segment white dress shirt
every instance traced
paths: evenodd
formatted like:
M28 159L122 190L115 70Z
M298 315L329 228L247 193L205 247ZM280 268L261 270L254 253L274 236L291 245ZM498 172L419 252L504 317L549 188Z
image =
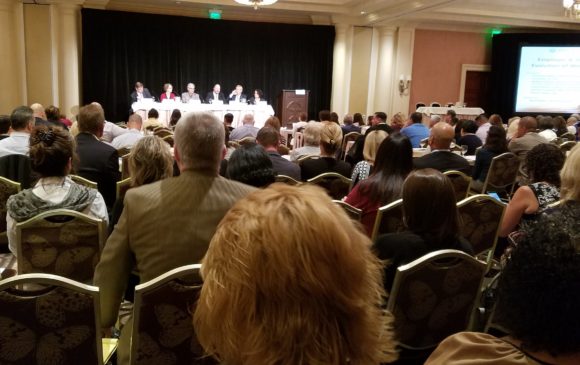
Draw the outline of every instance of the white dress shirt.
M122 128L113 123L109 122L110 121L105 121L105 123L103 133L101 140L107 142L111 143L115 138L127 132L127 129Z
M7 138L0 140L0 157L15 154L28 155L29 149L29 144L30 134L26 132L22 132L14 131Z
M113 139L111 143L112 146L117 149L125 148L129 148L133 147L133 145L137 143L137 141L143 137L143 135L140 130L134 129L127 129L127 132Z

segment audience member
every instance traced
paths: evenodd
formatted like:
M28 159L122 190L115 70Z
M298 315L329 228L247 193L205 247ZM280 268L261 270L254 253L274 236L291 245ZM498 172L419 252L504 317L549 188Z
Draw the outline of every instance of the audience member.
M4 139L9 137L9 133L11 126L10 120L10 116L6 115L0 115L0 140Z
M478 129L477 125L474 121L470 120L461 120L461 136L457 143L460 146L467 146L467 151L464 155L474 155L477 148L482 146L482 142L480 138L475 134ZM502 125L499 126L503 129Z
M510 141L507 148L521 160L520 169L518 176L518 183L521 185L527 185L527 177L525 161L527 153L535 146L542 143L547 143L546 139L537 133L537 123L536 118L530 116L521 118L518 124L518 128L516 133Z
M251 192L253 188L218 176L218 168L225 152L223 124L212 113L204 112L200 113L192 112L183 117L177 125L175 133L175 158L182 174L178 176L128 190L124 200L124 209L119 221L104 248L95 272L94 284L100 288L101 298L101 322L103 327L109 327L115 324L121 299L130 273L135 267L139 272L141 282L146 282L176 267L199 262L204 256L218 224L236 201ZM132 319L122 329L118 351L118 364L124 365L129 363L129 346L131 335Z
M503 120L499 114L493 114L489 117L488 122L489 122L491 126L495 125L499 126L504 127Z
M417 148L421 147L419 142L424 139L429 137L429 130L422 122L422 113L415 112L410 115L411 124L405 128L401 129L400 133L408 137L411 143L413 148Z
M566 122L567 126L567 131L572 134L576 136L578 131L577 132L576 124L578 123L578 119L574 117L569 117Z
M548 116L544 116L538 119L538 131L539 129L538 135L544 137L549 143L557 138L557 134L553 131L554 126L553 119Z
M430 129L436 124L441 121L441 116L436 114L432 114L430 117L429 124L429 129Z
M390 291L397 267L410 262L430 252L443 249L457 249L473 255L473 248L459 233L460 218L457 210L455 194L451 180L441 173L433 169L424 169L411 172L404 182L402 190L403 208L403 220L407 231L399 233L391 233L379 236L373 247L380 260L388 260L389 264L385 270L385 289Z
M12 130L9 137L0 140L0 157L15 154L28 155L29 149L29 142L30 134L33 130L35 121L32 109L26 106L21 106L14 109L10 117L10 121Z
M322 127L321 123L320 123L311 120L303 130L303 137L304 143L303 147L298 148L291 150L290 157L291 161L295 161L301 157L309 155L318 156L320 155L320 136Z
M145 130L151 131L156 128L161 127L163 127L163 124L158 120L159 116L159 114L157 110L153 108L148 111L147 120L143 123L142 128L145 132Z
M49 126L50 124L47 120L45 109L42 105L38 103L35 103L30 106L31 110L32 108L34 118L35 120L35 126L39 126L43 125L45 126Z
M59 108L53 105L51 105L45 109L45 115L49 124L51 125L60 127L66 130L68 130L68 126L61 120L61 116Z
M323 122L321 128L320 151L320 157L302 161L300 165L301 175L304 182L323 173L330 172L335 172L349 178L351 177L351 166L346 162L337 160L335 156L342 143L342 130L338 124L331 122Z
M560 199L559 186L560 188L560 171L563 167L565 158L563 153L556 145L548 144L539 144L532 149L526 156L526 164L528 174L531 184L519 187L510 201L507 207L503 218L499 236L503 238L516 229L519 224L519 229L525 229L526 225L536 220L537 215L553 203Z
M461 135L461 125L462 127L461 121L457 118L456 113L453 109L448 109L444 119L446 123L450 124L454 129L454 142L456 142L460 139Z
M493 158L501 154L508 152L508 146L506 138L506 132L504 128L499 126L491 126L488 132L485 144L476 153L475 165L472 176L472 182L470 188L476 191L481 191L485 182Z
M330 115L330 121L339 125L340 125L340 122L338 114L335 112L331 112Z
M271 127L263 127L258 133L256 138L258 143L263 147L272 162L274 171L279 175L285 175L299 181L301 178L301 174L300 167L296 164L289 161L284 158L279 154L278 149L280 138L280 133Z
M266 187L274 182L276 174L273 169L273 165L269 156L262 147L256 144L247 144L240 147L233 152L228 162L226 174L226 178L259 188Z
M259 129L253 126L255 122L253 114L249 113L244 115L243 120L243 125L232 130L229 136L230 140L239 140L248 137L256 138Z
M400 112L398 112L391 118L390 125L394 133L395 132L400 132L405 125L405 119L406 119L404 114Z
M328 110L321 110L319 113L319 122L330 122L331 116L331 112Z
M117 150L113 147L99 140L103 133L104 125L104 113L100 105L94 104L90 104L81 108L79 113L78 122L79 133L76 137L76 152L78 156L78 161L75 161L74 171L79 175L98 184L98 190L102 194L109 209L111 209L114 203L116 195L116 183L120 178L118 155Z
M356 164L352 172L351 178L354 186L359 182L369 177L375 161L379 147L385 138L387 138L388 134L381 130L377 130L367 133L363 150L364 160Z
M508 141L512 139L517 132L518 131L520 118L520 117L515 116L517 117L510 118L509 122L508 120L507 139Z
M360 133L362 129L358 126L353 124L353 116L348 114L344 117L343 121L344 125L340 128L342 128L343 135L345 135L349 133L354 132Z
M326 197L322 189L312 186L294 187L276 183L270 188L250 195L232 208L221 223L212 241L201 270L204 282L194 315L194 326L199 341L205 350L224 364L252 365L265 363L283 365L310 364L375 364L393 362L397 357L392 330L392 315L381 308L381 301L386 295L381 286L381 264L369 249L370 242L353 224L346 214Z
M152 183L173 176L173 158L168 144L160 138L156 136L146 136L137 140L132 148L132 152L129 156L128 163L128 168L131 179L131 188L137 187ZM108 231L112 232L119 219L124 208L122 197L116 200L111 215L111 223Z
M122 148L132 148L143 136L141 131L142 125L142 119L140 115L134 112L129 118L127 122L127 132L117 137L112 141L111 145L118 150Z
M372 173L368 179L362 181L353 188L345 200L349 204L354 206L362 210L362 217L361 222L365 228L367 235L371 236L375 221L378 208L401 198L401 193L404 180L413 168L412 148L409 139L405 136L401 134L394 134L387 137L380 145Z
M293 124L293 135L298 131L302 131L306 126L308 124L307 120L308 116L307 113L301 112L303 113L300 113L298 118L298 122L294 123Z
M188 103L193 101L197 101L202 102L198 93L195 93L195 85L192 83L188 83L186 87L187 91L181 94L181 101L184 103Z
M181 111L178 109L173 109L172 113L170 117L170 120L168 124L169 128L171 128L173 131L175 128L175 126L181 117Z
M362 115L361 113L355 113L353 116L353 125L360 127L362 127L366 125Z
M477 130L476 134L480 139L483 143L485 143L485 139L487 136L488 131L491 126L491 124L488 120L487 116L484 114L482 114L477 117L476 117L475 121L478 126L478 130Z
M163 86L163 91L164 91L160 96L160 101L167 100L175 100L175 95L173 92L173 88L172 84L168 83L165 83Z
M10 251L15 255L17 254L16 238L16 223L23 222L39 214L50 210L61 209L66 209L78 211L108 222L108 216L106 206L103 198L97 190L74 183L68 176L71 170L74 153L74 142L69 133L60 128L52 126L39 126L33 130L30 136L30 150L31 168L40 177L34 188L26 189L10 197L6 205L7 213L6 218L8 239Z
M568 132L566 120L561 116L557 116L553 118L554 130L558 137Z
M430 153L415 159L414 164L416 169L433 168L442 172L450 170L455 170L460 171L469 175L471 171L468 161L464 158L450 151L450 145L454 138L454 129L450 124L443 122L439 122L431 129L428 143L431 149Z
M366 134L367 134L372 131L377 129L382 130L388 133L389 134L393 132L393 130L387 123L387 114L383 112L376 112L373 117L371 124L372 124L370 128L366 130Z
M570 365L580 363L580 317L577 309L580 304L580 258L578 237L573 238L559 225L538 226L526 235L514 250L499 278L497 289L497 303L492 321L509 333L507 336L499 338L487 333L462 332L452 335L442 342L427 360L426 365L494 364L509 365L547 364Z

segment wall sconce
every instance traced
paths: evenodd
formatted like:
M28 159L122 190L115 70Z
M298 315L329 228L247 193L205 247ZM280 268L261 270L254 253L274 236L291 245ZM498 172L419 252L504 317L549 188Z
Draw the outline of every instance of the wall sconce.
M401 74L399 80L398 86L399 92L401 96L406 94L405 92L409 90L410 85L411 81L411 77L410 75L404 76L406 75Z

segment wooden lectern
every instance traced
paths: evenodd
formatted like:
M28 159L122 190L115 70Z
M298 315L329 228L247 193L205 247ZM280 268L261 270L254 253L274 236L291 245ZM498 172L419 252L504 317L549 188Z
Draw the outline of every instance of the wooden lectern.
M308 108L309 90L283 90L278 98L278 107L277 114L280 119L282 127L285 127L299 121L299 115L303 112L308 114Z

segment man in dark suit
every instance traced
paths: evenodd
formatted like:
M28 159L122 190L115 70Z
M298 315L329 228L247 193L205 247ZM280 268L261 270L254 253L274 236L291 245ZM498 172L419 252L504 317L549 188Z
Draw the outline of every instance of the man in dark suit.
M229 96L229 100L230 102L243 103L247 103L247 98L246 94L243 94L243 88L242 86L238 84L235 88L230 94Z
M274 171L279 175L284 175L289 176L298 181L301 181L301 171L299 165L283 158L278 152L277 148L279 144L280 136L279 132L271 127L264 127L259 130L256 138L258 143L263 147L272 162Z
M150 98L154 97L152 95L147 88L144 88L144 85L140 82L136 82L135 87L135 91L133 91L130 95L131 100L131 104L135 102L139 101L144 98Z
M215 84L213 88L213 91L208 92L206 96L205 101L210 104L215 102L216 101L222 101L224 104L226 101L224 94L221 92L221 88L220 84Z
M371 121L372 126L371 127L367 129L366 134L367 134L372 131L377 130L381 130L386 132L390 135L393 131L392 129L387 123L387 114L383 112L376 112L373 117Z
M442 172L453 170L458 170L471 176L471 167L466 159L450 151L450 145L455 136L454 127L445 122L438 122L431 130L428 142L432 152L414 160L415 169L433 168Z
M76 137L76 149L78 160L75 166L75 173L91 181L97 182L99 191L102 195L108 208L112 208L116 198L116 182L120 180L120 175L117 150L113 147L99 140L103 133L105 120L103 108L96 103L84 106L80 109L78 120L79 133Z

